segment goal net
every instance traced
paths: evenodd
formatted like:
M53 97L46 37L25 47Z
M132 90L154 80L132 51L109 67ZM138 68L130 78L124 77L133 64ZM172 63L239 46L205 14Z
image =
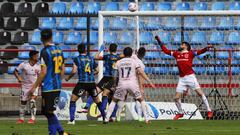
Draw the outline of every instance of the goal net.
M193 62L195 72L202 89L208 97L211 106L215 112L214 119L238 119L240 115L239 93L240 57L239 46L240 48L240 36L238 31L240 28L240 12L236 11L221 11L217 12L209 11L163 11L159 12L153 11L134 12L122 11L103 11L99 13L99 46L103 44L107 47L112 43L117 43L119 46L119 52L120 54L122 49L128 46L136 50L140 47L144 47L148 50L143 61L146 67L145 71L155 83L157 88L153 89L149 87L145 83L145 96L147 101L155 102L173 102L176 86L178 82L179 74L175 59L171 56L164 54L161 49L156 43L154 36L158 35L170 51L171 50L176 50L179 48L182 41L186 41L190 43L193 50L204 48L209 44L211 44L216 48L206 53L196 57ZM204 106L201 106L201 101L195 92L187 89L183 95L182 102L187 103L193 103L197 105L204 116L206 116L206 110ZM103 67L102 63L100 63L101 69L99 75L101 79Z

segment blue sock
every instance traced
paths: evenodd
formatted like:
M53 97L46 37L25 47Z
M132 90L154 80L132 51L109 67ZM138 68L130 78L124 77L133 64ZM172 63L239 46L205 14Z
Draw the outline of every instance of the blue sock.
M53 114L46 114L46 115L48 122L48 127L49 135L56 135L57 134L57 130L55 124L55 115Z
M57 130L59 134L63 134L64 131L60 123L59 122L59 121L56 116L55 114L54 116L54 120L56 123L55 124L56 130Z
M111 116L111 117L115 117L116 119L116 115L118 108L117 104L116 104L113 112Z
M105 120L105 116L106 116L104 107L103 107L101 102L99 103L97 103L98 108L101 113L101 114L103 118L103 120Z
M102 99L102 105L104 109L105 111L106 109L106 107L108 103L108 97L107 96L103 96Z
M76 102L74 101L70 101L70 109L69 107L70 115L70 121L72 122L75 118L76 104Z
M84 108L85 109L89 109L89 108L93 102L93 100L91 96L89 96L87 100L86 105Z

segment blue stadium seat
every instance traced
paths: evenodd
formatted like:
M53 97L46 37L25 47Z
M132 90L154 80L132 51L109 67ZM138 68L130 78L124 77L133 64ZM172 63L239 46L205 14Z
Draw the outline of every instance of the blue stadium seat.
M216 18L214 17L205 17L204 16L203 21L200 26L199 29L200 30L211 30L215 28L216 26Z
M128 24L127 27L129 30L133 30L136 29L136 22L133 20L128 20Z
M226 44L231 45L239 45L240 43L240 36L238 32L232 32L229 34L228 41L227 40Z
M84 13L84 7L83 3L77 2L71 2L71 7L70 5L69 13L74 14L79 14Z
M226 51L220 51L222 52L217 52L216 56L218 60L219 59L228 59L229 57L229 53Z
M146 74L153 74L154 70L154 68L152 67L145 67L144 71L145 71Z
M64 43L67 45L76 45L80 43L82 43L82 34L79 32L69 32L68 36L67 37L67 38Z
M206 68L204 67L193 67L193 68L195 72L195 74L199 75L203 75L206 71Z
M166 2L162 2L158 4L157 9L159 11L168 11L172 10L172 6L171 3Z
M148 32L144 32L140 33L140 44L151 44L153 41L154 37L152 33Z
M223 2L214 2L212 5L211 10L225 10L225 3Z
M165 75L169 73L169 67L153 67L153 74L158 75Z
M224 42L224 33L222 32L216 31L218 32L212 32L211 36L210 37L210 41L208 43L213 45L217 45L225 43Z
M171 36L170 32L159 32L158 35L161 39L161 40L164 44L168 44L171 43Z
M197 56L198 59L202 60L210 57L211 59L213 56L213 52L209 52L209 51L205 53Z
M180 28L181 22L179 17L168 17L165 25L163 28L165 30L175 30L179 28Z
M29 59L29 51L24 51L26 52L19 52L18 58L21 59ZM36 47L32 45L27 45L29 44L25 45L23 45L19 48L21 49L26 50L36 50Z
M71 54L71 52L64 51L65 50L71 50L71 47L66 45L62 45L60 46L59 46L61 50L63 50L63 55L64 59L66 59L70 58Z
M159 30L161 27L161 23L162 21L160 17L150 17L146 23L144 29L147 30Z
M206 2L195 2L193 8L193 10L200 11L204 10L208 10L208 7Z
M60 31L56 31L58 32L53 32L53 43L56 44L60 44L64 42L64 33Z
M59 23L57 27L58 30L68 30L73 28L74 24L74 19L70 17L62 17L59 22Z
M8 67L8 71L7 71L9 75L10 73L10 75L14 74L14 72L17 67L18 66L10 66Z
M56 14L64 14L66 12L66 8L67 8L65 3L63 2L54 2L52 6L52 8L51 13Z
M154 11L154 3L147 2L143 2L145 3L142 3L139 10L142 11Z
M106 11L119 11L119 4L115 2L108 2L110 3L106 3L105 7L106 5L105 10Z
M214 71L214 68L215 67L209 67L205 68L207 69L207 74L210 75L216 75L214 74L219 75L226 74L227 73L227 69L225 67L221 66L222 67L218 66L217 67L216 66Z
M41 39L40 31L36 30L38 31L34 31L34 33L32 35L31 39L30 44L36 45L40 45L42 43L40 37Z
M94 24L91 24L91 29L96 30L98 30L99 22L97 18L96 20L91 22ZM104 19L104 29L108 29L110 27L110 23L108 19Z
M162 52L160 55L161 58L165 60L175 59L174 58L174 57L166 54Z
M74 28L76 30L86 30L87 28L87 18L85 17L79 17L77 20L77 22Z
M217 30L227 30L235 28L234 27L234 18L232 17L223 17L220 19L220 23L218 27L217 25Z
M79 56L79 52L77 51L75 51L71 53L71 58L75 58L75 57Z
M116 43L117 39L117 34L113 32L105 32L103 37L104 41L104 43L108 44L112 43Z
M229 10L240 10L240 3L238 2L231 2L229 6Z
M157 59L161 58L160 53L161 52L155 51L147 51L145 57L143 57L147 60L150 60Z
M45 17L41 19L41 23L42 22L39 27L41 29L55 29L56 27L56 19L53 17Z
M172 75L178 75L179 73L179 71L177 67L174 67L169 69L169 74Z
M172 43L177 44L181 44L182 41L181 36L181 32L177 32L174 36L174 42ZM189 34L186 32L184 32L184 37L183 41L185 41L189 42L190 40Z
M119 44L124 45L131 45L129 44L133 43L134 39L134 34L131 32L126 32L122 33L122 35L120 37Z
M182 2L184 3L179 3L176 5L176 9L177 11L181 11L190 10L190 4L186 2Z
M184 29L187 30L193 30L198 28L198 22L196 17L185 17L184 20Z
M240 17L238 17L237 22L238 23L234 26L235 30L240 30Z
M128 7L129 3L128 2L124 2L126 3L123 3L121 8L119 9L122 11L128 11Z
M88 2L87 13L97 14L99 10L100 11L101 10L101 6L100 3L92 2Z
M236 59L240 59L240 53L237 51L233 53L233 57ZM238 62L237 64L239 64Z
M71 73L72 69L72 67L65 67L65 74L68 75Z
M240 67L231 67L232 73L234 75L239 75L240 73Z
M191 44L195 45L206 44L206 33L204 32L197 32L193 33L191 41Z
M113 21L112 25L111 25L110 29L115 30L122 30L126 28L127 24L127 19L123 18L115 18Z
M96 45L98 42L98 32L94 31L90 31L90 44L92 45ZM87 36L85 36L84 43L85 44L87 44Z

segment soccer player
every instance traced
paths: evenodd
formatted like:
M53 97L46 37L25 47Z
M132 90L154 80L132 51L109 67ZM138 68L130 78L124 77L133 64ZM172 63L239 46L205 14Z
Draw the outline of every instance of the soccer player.
M191 47L189 43L187 42L183 42L178 50L179 51L172 51L168 50L164 44L163 44L158 36L155 37L155 38L160 46L161 46L161 48L164 53L172 56L175 57L179 71L180 76L178 84L176 90L175 99L175 103L179 111L179 115L178 113L174 118L174 120L178 120L178 119L183 117L184 115L184 113L181 105L181 101L180 97L183 92L189 88L189 89L193 90L200 96L206 107L208 112L208 116L210 119L213 115L213 112L212 112L207 99L204 93L201 89L199 84L195 76L194 71L192 67L192 62L195 56L202 54L209 50L209 48L213 47L210 45L209 45L203 49L195 51L191 50Z
M77 84L73 90L72 93L70 104L70 109L69 107L70 113L70 119L68 122L68 124L75 124L75 117L76 105L76 101L81 97L85 90L86 91L87 91L97 105L100 111L104 121L105 117L105 112L101 102L98 97L98 93L96 88L94 72L97 67L97 65L94 60L94 58L86 54L86 49L85 45L78 45L78 48L79 56L73 58L74 64L73 63L73 68L71 74L64 80L68 81L72 78L77 71L78 71L79 80Z
M40 75L34 85L32 90L35 90L43 81L42 92L42 110L45 116L47 117L48 121L48 125L49 135L56 135L58 131L59 135L68 135L63 129L59 121L54 113L55 110L58 102L61 89L62 82L61 79L64 74L65 67L63 54L61 49L53 44L52 34L52 30L48 29L46 29L41 31L41 41L43 42L44 46L44 47L41 52L40 56L41 62L41 71Z
M118 111L122 111L123 105L124 107L124 102L123 102L128 93L129 93L137 100L141 103L142 110L145 118L145 122L149 124L149 120L147 119L146 104L140 91L139 84L138 80L137 79L138 75L141 75L145 80L149 82L149 84L153 87L155 87L152 83L151 81L140 67L140 65L132 58L131 57L133 52L132 48L128 47L126 47L123 52L124 54L124 58L120 60L116 63L116 68L118 71L119 76L119 80L118 85L114 94L113 100L112 101L109 106L109 109L108 109L105 121L105 123L108 123L111 115L116 104L117 103L119 108Z
M31 119L27 122L30 124L34 124L36 119L36 100L38 93L38 89L37 87L31 95L31 92L30 92L33 85L37 79L37 78L40 73L40 69L41 71L40 65L38 62L38 56L39 52L37 51L30 51L29 54L29 61L22 62L19 66L15 69L14 74L16 77L19 83L21 83L21 90L20 101L21 103L19 112L20 116L19 120L16 122L19 124L24 123L24 118L27 101L30 101L30 103Z

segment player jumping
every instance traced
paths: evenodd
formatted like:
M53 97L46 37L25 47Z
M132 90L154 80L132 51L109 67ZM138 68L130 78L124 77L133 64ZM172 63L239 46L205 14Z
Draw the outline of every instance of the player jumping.
M187 42L183 42L178 50L179 51L172 51L168 50L164 44L163 44L158 36L155 37L155 38L160 46L161 46L161 48L164 53L172 56L175 57L179 71L180 76L178 84L176 90L175 99L175 103L179 111L179 115L178 113L174 118L174 120L178 120L178 119L183 117L184 115L184 113L181 104L181 100L180 98L182 93L189 88L189 89L193 90L200 96L206 107L208 112L208 118L210 118L213 116L213 112L212 112L207 99L204 93L201 89L199 84L195 76L194 71L192 67L192 62L195 56L200 55L204 53L210 49L208 48L213 48L211 47L213 46L209 45L203 49L196 51L191 50L191 47L189 43Z
M36 109L36 100L38 93L38 88L31 94L30 90L37 79L37 78L40 73L40 69L41 71L40 65L38 62L38 56L39 52L37 51L30 51L29 54L29 61L23 62L15 69L14 74L16 77L19 83L21 83L21 90L20 101L21 103L19 112L20 116L19 120L16 122L19 124L24 123L24 118L27 101L30 101L30 106L31 118L28 122L29 124L33 124L35 123L37 107ZM21 71L21 75L20 73Z

